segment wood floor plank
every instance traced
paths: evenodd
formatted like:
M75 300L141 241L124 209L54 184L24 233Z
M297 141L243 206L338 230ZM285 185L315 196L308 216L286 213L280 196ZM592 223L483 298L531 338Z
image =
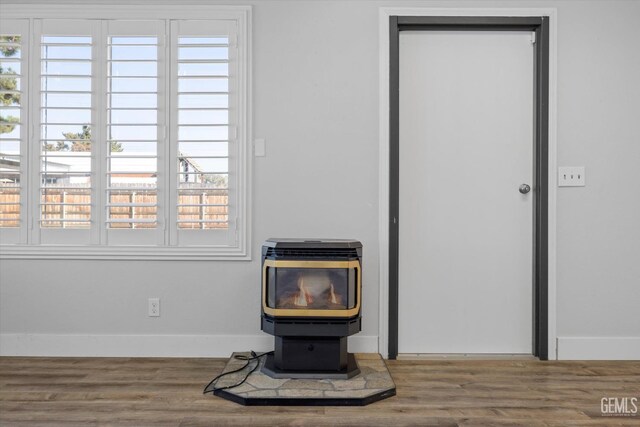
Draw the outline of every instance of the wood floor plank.
M386 361L397 387L397 396L363 407L244 407L217 397L202 394L203 386L225 366L226 359L136 358L37 358L1 357L0 362L0 426L68 426L119 425L190 426L233 425L239 426L304 425L320 426L423 425L458 426L495 425L562 426L640 425L640 413L634 417L603 417L600 412L600 399L604 397L640 397L640 362L627 361L623 362L542 362L535 360L409 360Z

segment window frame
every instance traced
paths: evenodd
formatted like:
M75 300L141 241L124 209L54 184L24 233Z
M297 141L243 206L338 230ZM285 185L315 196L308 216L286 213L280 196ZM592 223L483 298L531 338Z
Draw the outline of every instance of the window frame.
M28 105L20 107L28 114L29 124L22 131L21 155L28 160L21 169L23 180L28 181L21 191L27 198L22 198L20 236L19 243L7 243L0 241L0 255L2 259L77 259L152 260L251 260L251 173L252 169L251 142L252 138L251 57L251 6L190 5L188 9L181 6L151 4L141 5L65 5L9 4L3 6L3 21L25 20L29 22L28 31L22 36L32 42L25 49L29 56L22 65L30 75L23 82L24 91L29 94ZM172 26L172 22L185 20L206 21L230 21L235 27L235 55L237 59L237 97L237 122L235 126L236 186L228 197L234 197L236 202L235 216L229 218L228 235L235 234L235 238L213 244L196 241L186 246L180 246L169 236L171 227L167 223L173 217L168 212L173 210L175 206L167 206L167 213L158 218L160 231L165 237L163 245L142 245L130 244L109 246L101 235L105 235L105 225L102 221L94 230L98 238L92 237L86 244L62 243L42 244L39 240L39 214L36 188L40 182L34 182L34 174L39 173L39 151L35 145L35 127L39 126L39 116L33 115L36 108L39 113L40 103L34 96L39 95L40 51L31 47L36 45L32 39L37 21L46 19L85 20L165 20L167 30ZM167 119L161 136L174 154L176 150L177 139L169 136L176 131L171 114L178 106L174 106L166 112ZM98 200L92 200L92 210L105 210L105 205ZM167 179L173 179L173 157L166 171ZM165 96L165 102L169 103L175 92L174 87ZM102 79L105 70L101 70L95 77ZM167 86L177 84L171 80L167 75ZM99 46L106 45L106 40L97 40ZM168 30L165 43L170 45ZM174 67L176 61L172 60L168 66ZM206 230L193 233L217 232Z
M27 202L28 176L26 172L24 159L28 159L27 151L29 130L27 125L29 122L29 100L30 92L27 83L30 80L29 75L30 71L28 58L30 54L30 47L31 37L29 29L29 21L25 19L8 20L3 16L0 20L0 28L9 28L7 33L20 33L21 39L20 47L21 49L21 55L19 60L20 68L20 84L21 102L17 109L20 111L20 133L18 145L19 149L18 157L21 158L19 172L20 178L19 197L20 203L19 226L10 228L0 228L0 247L3 241L18 242L26 241L28 233L28 220Z

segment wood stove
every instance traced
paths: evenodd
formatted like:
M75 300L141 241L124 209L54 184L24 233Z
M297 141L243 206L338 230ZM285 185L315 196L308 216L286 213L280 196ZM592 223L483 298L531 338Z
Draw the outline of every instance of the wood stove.
M353 354L347 353L347 337L361 331L361 316L362 282L361 269L362 243L353 240L267 239L262 248L262 314L261 327L263 331L276 336L274 353L268 356L261 371L274 378L320 378L347 379L360 373Z

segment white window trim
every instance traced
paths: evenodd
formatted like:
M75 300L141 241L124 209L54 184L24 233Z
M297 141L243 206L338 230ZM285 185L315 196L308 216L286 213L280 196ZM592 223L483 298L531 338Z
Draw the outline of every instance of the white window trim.
M143 20L164 19L189 20L210 19L235 21L238 29L238 53L239 67L238 71L239 91L238 97L240 105L238 115L240 124L237 128L238 154L239 163L244 168L237 174L238 184L238 207L237 218L230 218L230 227L236 227L238 237L235 246L190 246L186 247L166 246L136 246L76 245L6 244L0 243L0 259L81 259L146 260L251 260L251 203L252 161L250 140L252 142L251 43L252 38L251 29L251 6L188 5L190 6L149 4L141 5L102 5L88 4L84 7L72 4L62 5L40 4L2 4L2 20L21 19L29 19L32 27L34 19L125 19ZM26 226L30 228L37 226L37 220L28 217ZM29 137L29 146L33 145Z

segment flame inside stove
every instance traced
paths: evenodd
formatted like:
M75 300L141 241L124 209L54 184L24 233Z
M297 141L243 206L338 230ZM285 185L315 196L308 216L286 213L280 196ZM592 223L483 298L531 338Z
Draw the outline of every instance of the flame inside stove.
M298 286L299 290L296 296L295 295L294 304L297 306L307 307L313 301L312 297L307 290L304 284L304 279L301 277L298 282Z
M330 286L330 302L334 304L338 304L338 301L335 292L333 283L331 283Z

